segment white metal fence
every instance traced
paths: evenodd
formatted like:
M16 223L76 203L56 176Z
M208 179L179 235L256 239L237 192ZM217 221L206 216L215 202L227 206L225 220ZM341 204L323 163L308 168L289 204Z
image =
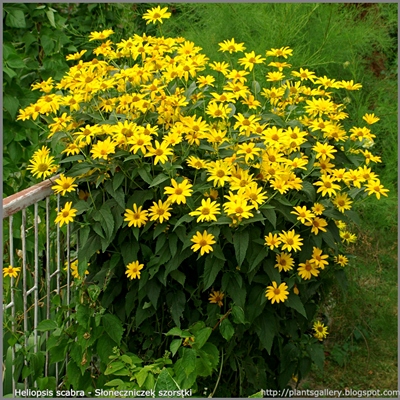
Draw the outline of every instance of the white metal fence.
M39 339L37 328L40 320L54 318L51 301L52 297L57 294L64 296L64 304L69 304L71 297L71 272L70 225L67 225L65 236L50 218L51 211L60 208L60 196L54 196L51 187L55 178L49 179L13 195L3 199L3 221L8 218L8 237L3 244L3 264L8 267L7 262L13 267L17 266L21 268L18 278L10 278L10 287L7 295L3 292L3 335L5 335L4 320L10 321L11 331L11 337L18 338L18 342L11 346L7 343L3 343L4 348L3 371L3 395L14 394L16 389L28 389L30 376L23 378L21 366L16 370L14 365L17 346L25 346L26 350L33 339L33 353L45 349L43 341ZM56 363L52 367L51 375L56 377L57 385L59 382L59 374L64 367ZM50 358L46 350L43 376L49 376L50 370ZM15 220L21 221L20 232L20 238L15 238L15 231L19 228ZM31 244L28 258L27 237ZM6 360L10 353L12 365L10 370L10 363ZM21 248L16 248L15 241L19 244ZM25 357L23 365L28 363ZM64 274L64 264L67 268ZM48 338L48 331L44 334ZM39 236L45 239L40 241ZM32 250L32 239L34 243Z

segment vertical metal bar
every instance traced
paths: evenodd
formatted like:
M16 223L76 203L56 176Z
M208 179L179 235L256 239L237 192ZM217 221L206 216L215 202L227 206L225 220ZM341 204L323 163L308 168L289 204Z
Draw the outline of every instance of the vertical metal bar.
M11 301L12 305L11 310L11 318L12 334L14 337L15 331L15 320L16 308L15 304L14 283L14 279L12 276L11 281ZM14 257L13 234L13 218L12 214L9 218L9 232L10 254L10 265L15 267L14 262ZM16 384L14 374L15 368L14 364L15 356L15 345L13 345L11 350L12 366L11 372L12 376L12 390L15 394Z
M57 268L58 274L56 274L56 292L58 296L60 293L60 278L61 276L60 271L61 267L60 262L60 231L59 224L57 224L56 227L56 233L57 237L56 246ZM59 363L57 362L55 367L56 383L56 387L58 387L59 367ZM60 196L58 193L57 198L57 210L61 209L60 208ZM57 313L59 309L57 306Z
M34 205L34 232L35 248L34 253L35 251L34 272L34 284L35 288L34 293L34 328L33 326L34 334L34 352L37 353L38 349L38 338L37 329L38 321L39 303L38 305L39 295L38 291L39 289L39 259L38 261L39 254L39 250L38 241L39 243L38 222L39 217L38 214L38 205L37 201ZM36 388L36 381L35 386Z
M47 197L46 200L46 319L50 319L50 299L51 283L50 272L51 274L50 267L50 222L49 218L50 210L49 203L50 205L50 197ZM49 352L46 350L45 369L44 376L46 377L48 376L49 362ZM49 338L49 332L46 332L46 343Z
M28 329L27 304L27 294L26 281L27 273L26 268L27 270L26 261L26 209L22 209L22 219L21 234L22 246L23 268L23 307L24 325L25 339L24 337L25 348L29 347L28 346L28 339L27 335ZM26 378L24 380L25 388L27 391L28 387L28 379ZM25 358L25 365L27 365L27 362Z

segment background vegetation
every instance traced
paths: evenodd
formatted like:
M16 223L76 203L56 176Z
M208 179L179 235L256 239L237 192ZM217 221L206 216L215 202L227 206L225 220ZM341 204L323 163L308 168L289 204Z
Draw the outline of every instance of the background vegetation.
M349 279L348 291L344 293L338 289L326 300L324 310L330 325L330 338L326 345L326 365L323 373L317 372L300 386L312 388L325 387L349 387L355 389L397 389L397 131L397 4L316 4L310 3L266 4L190 4L169 4L174 16L162 25L164 35L183 36L199 45L209 57L215 60L224 60L223 55L217 52L219 42L234 37L259 54L268 48L286 46L293 48L292 65L313 70L317 75L362 82L363 90L351 94L347 108L355 123L360 122L365 112L373 112L382 119L373 128L377 136L375 152L384 162L376 168L384 186L390 189L389 197L377 201L369 196L358 208L363 220L358 229L358 243L351 249L355 257L347 268ZM39 93L29 91L31 84L51 77L60 78L68 68L64 55L81 50L90 32L112 27L116 32L115 40L147 30L149 34L155 33L152 26L145 26L141 18L142 12L152 6L147 4L55 4L14 4L3 5L3 63L4 83L3 88L4 144L3 167L4 178L3 197L31 185L34 181L26 170L28 160L37 148L42 133L34 122L15 122L17 110L35 101Z

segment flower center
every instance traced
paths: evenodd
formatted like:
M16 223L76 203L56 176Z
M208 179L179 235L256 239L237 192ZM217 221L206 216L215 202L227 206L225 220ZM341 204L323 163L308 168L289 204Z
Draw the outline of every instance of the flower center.
M203 247L207 245L207 241L205 239L201 239L203 240L200 240L199 244L202 248Z
M66 211L66 210L62 212L62 216L65 218L67 218L69 215L69 211Z
M280 289L278 288L277 288L274 290L274 294L277 295L281 294L280 293Z
M38 165L37 168L38 171L43 172L47 171L49 167L49 165L45 163L42 163Z
M163 150L162 149L158 149L155 151L155 155L158 156L160 156L164 154Z
M218 170L216 174L216 177L217 175L220 179L221 178L225 176L225 172L222 170Z
M177 195L181 195L183 192L184 191L180 188L176 188L175 190L175 194Z
M206 207L202 209L202 215L209 215L210 213L210 209Z

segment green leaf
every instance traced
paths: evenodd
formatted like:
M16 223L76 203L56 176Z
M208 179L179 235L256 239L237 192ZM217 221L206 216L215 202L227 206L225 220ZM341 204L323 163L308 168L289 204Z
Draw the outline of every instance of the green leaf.
M216 258L211 255L208 255L205 261L203 280L204 282L204 287L203 291L207 290L214 282L219 272L222 268L224 265L224 261Z
M76 177L77 176L82 175L90 171L93 167L93 165L85 162L81 162L83 163L78 163L73 165L72 167L68 172L68 176L72 177Z
M234 322L237 323L244 324L245 322L245 317L243 308L236 305L235 304L232 308L232 314Z
M173 321L179 328L180 326L180 319L182 316L186 303L186 298L184 293L182 292L177 292L173 294L173 296L170 309Z
M166 175L162 173L155 177L154 179L151 183L149 187L150 188L156 186L165 181L169 179L169 176Z
M12 118L13 119L14 119L18 111L19 107L19 102L17 98L8 94L5 94L3 98L3 106L5 109L5 110L9 112Z
M173 231L172 229L173 233L177 227L183 223L187 222L191 222L195 217L191 216L187 214L185 214L176 222Z
M235 250L236 259L239 267L241 266L243 262L246 255L247 250L249 243L249 234L247 230L242 230L244 231L238 231L234 234L233 238L233 242Z
M116 342L119 346L121 341L124 329L121 320L116 316L112 314L105 314L102 316L102 320L105 331L114 342Z
M3 70L11 79L17 75L17 73L13 70L5 65L3 66Z
M195 370L196 364L196 352L194 349L188 348L184 348L184 350L182 360L182 367L184 368L186 376L190 376L188 375Z
M195 343L193 344L193 348L195 348L197 350L203 347L205 343L206 343L212 332L212 328L208 327L205 327L197 332L195 335Z
M185 282L186 278L186 276L183 272L176 270L175 270L170 273L170 275L171 277L178 282L184 287Z
M316 193L314 185L307 181L304 181L303 180L301 192L302 190L307 196L310 201L314 203L316 198Z
M307 347L307 351L311 358L311 359L317 366L320 370L323 370L325 356L324 355L324 350L322 345L318 343L314 343Z
M267 350L268 354L271 354L271 350L274 338L276 333L275 318L274 313L268 312L260 316L255 322L255 328L256 332L259 337L260 341L265 349Z
M265 260L263 264L263 269L267 274L271 281L273 281L277 282L278 286L281 282L281 276L278 269L274 267L274 260L270 259Z
M42 35L40 39L44 52L46 55L50 55L54 48L55 44L54 40L50 37L46 35Z
M269 209L263 209L261 210L262 214L266 217L269 222L270 222L274 229L276 229L276 214L274 209L273 209L267 208Z
M294 309L306 318L307 318L307 315L303 304L301 300L298 295L296 295L293 293L289 293L288 298L284 303L286 306Z
M53 28L56 28L54 16L54 12L52 10L48 10L47 12L46 10L46 15L50 23Z
M114 228L114 219L109 206L108 206L105 202L99 210L98 210L100 218L100 222L102 223L103 229L105 232L107 236L108 239L112 236Z
M151 184L153 180L151 176L147 170L148 169L146 169L142 167L137 170L138 173L145 183Z
M58 325L56 321L47 319L49 320L43 320L38 324L37 329L39 331L49 331L58 328Z
M74 162L80 160L84 160L84 156L79 154L78 155L74 155L74 156L67 157L59 162L60 164L63 163L70 162Z
M180 347L182 343L183 339L173 339L170 346L170 350L172 354L172 356L173 358Z
M232 338L235 332L234 328L228 318L224 318L226 319L223 319L219 326L219 329L222 336L228 341Z
M155 384L154 390L157 398L158 397L159 397L160 392L163 391L175 391L180 390L179 386L172 376L168 369L164 368L163 368L160 373Z
M175 327L171 329L164 335L169 336L182 336L182 330L180 328L176 327Z
M257 255L250 266L248 272L250 272L254 270L262 261L262 260L266 258L268 254L268 251L266 247L263 247L257 254Z
M5 25L12 28L26 28L26 23L24 13L22 10L18 9L9 9L11 10L7 10L7 14L5 22Z

